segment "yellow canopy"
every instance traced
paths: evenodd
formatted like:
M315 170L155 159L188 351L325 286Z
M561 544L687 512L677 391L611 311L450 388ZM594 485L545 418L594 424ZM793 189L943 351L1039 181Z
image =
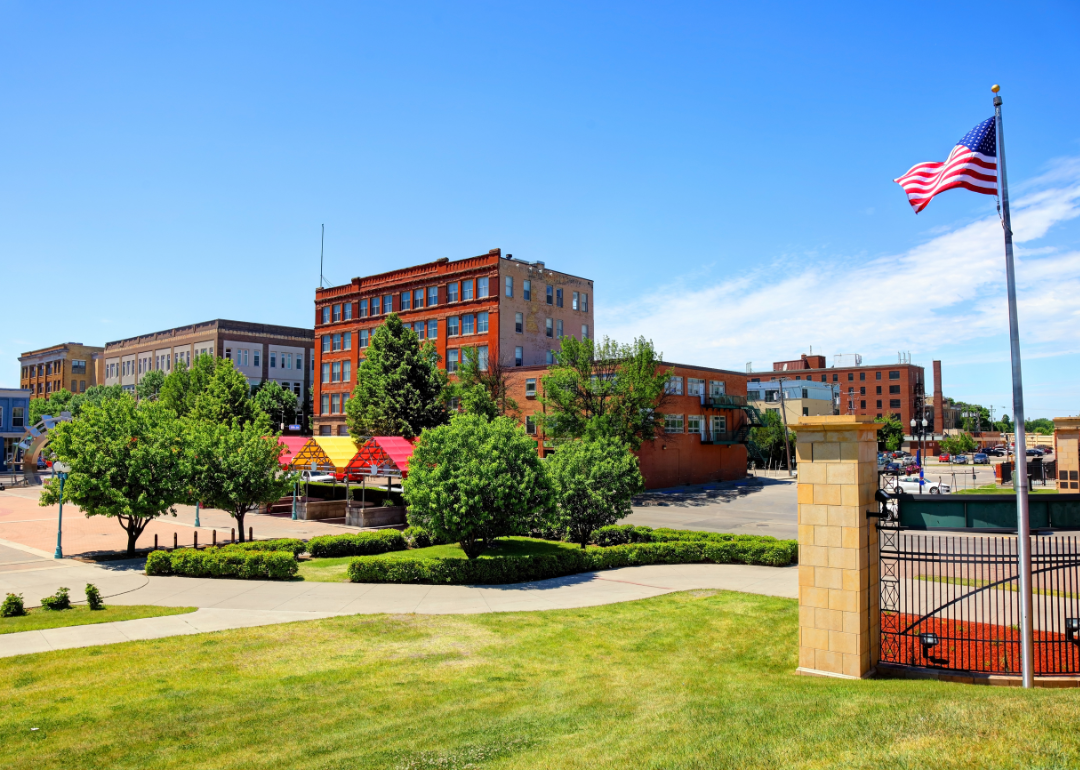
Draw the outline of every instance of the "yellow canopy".
M293 457L289 466L295 470L308 470L313 463L317 464L320 470L333 470L338 473L343 473L349 463L357 453L357 448L351 437L315 436L310 439Z

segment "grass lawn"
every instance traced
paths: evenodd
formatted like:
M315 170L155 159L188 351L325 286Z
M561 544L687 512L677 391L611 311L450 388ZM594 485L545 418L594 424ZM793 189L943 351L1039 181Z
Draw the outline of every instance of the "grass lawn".
M479 558L495 558L501 556L510 556L533 555L558 552L563 549L581 548L576 544L542 540L523 537L509 537L497 539L495 545L485 551ZM299 575L304 581L329 582L348 582L347 567L354 557L338 557L305 560L300 562ZM384 559L445 558L468 558L457 543L424 548L389 552L379 556Z
M106 599L106 608L102 610L92 611L85 605L76 605L67 610L53 611L36 608L27 610L28 615L8 618L0 618L0 634L5 634L26 631L128 620L188 613L193 612L196 608L144 606L109 606Z
M854 681L796 676L797 605L795 601L728 592L693 591L641 601L574 610L449 616L355 616L0 659L0 766L16 768L381 768L648 769L713 768L1063 768L1080 766L1080 690L1039 690L955 685L926 681Z
M1016 495L1015 489L1011 487L1001 487L995 484L991 484L970 489L957 490L954 494L1005 494ZM1029 489L1029 494L1058 494L1057 490L1051 487L1043 488L1034 487Z

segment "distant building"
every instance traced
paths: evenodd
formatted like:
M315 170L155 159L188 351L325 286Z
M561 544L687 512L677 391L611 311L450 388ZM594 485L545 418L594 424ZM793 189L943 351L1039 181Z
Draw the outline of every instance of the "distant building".
M68 342L24 353L19 358L21 370L20 387L31 392L31 398L47 398L51 393L64 389L77 393L85 392L87 388L100 384L101 370L101 355L104 349L75 342Z
M107 343L104 349L104 385L121 385L125 390L132 391L147 373L157 370L169 374L181 360L189 367L195 358L203 354L229 359L254 388L264 382L273 381L294 392L302 405L312 381L314 342L313 330L309 329L217 319L210 321L151 333Z
M29 403L32 393L27 389L12 389L0 388L0 442L2 446L0 453L0 472L10 472L19 458L16 444L24 437L29 419Z
M392 311L423 340L433 341L444 368L452 374L458 368L467 349L474 350L481 365L497 360L504 369L551 364L560 337L586 338L594 335L593 281L547 268L543 262L527 262L493 249L486 254L454 261L445 258L411 267L353 279L349 284L315 290L315 333L317 337L315 399L315 432L320 435L347 435L344 407L355 385L355 375L373 333Z
M777 380L747 383L747 397L749 402L763 412L773 411L783 418L786 412L786 420L789 426L794 426L802 416L814 416L839 414L840 388L838 384L803 379L798 382L788 378L783 384L781 399L781 383Z

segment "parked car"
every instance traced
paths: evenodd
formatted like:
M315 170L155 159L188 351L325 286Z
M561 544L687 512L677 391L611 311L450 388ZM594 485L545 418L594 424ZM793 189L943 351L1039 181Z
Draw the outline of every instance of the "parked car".
M986 450L985 453L990 456L1000 457L1004 456L1005 452L1004 447L994 447Z
M902 472L901 466L897 463L893 462L890 462L885 464L881 470L887 473L898 473Z
M972 460L973 464L990 464L989 458L987 453L976 453Z
M1030 448L1026 450L1026 456L1036 456L1041 457L1044 455L1044 451L1039 448Z
M938 457L938 462L943 463L950 462L950 455L947 453L941 453Z
M886 489L897 493L920 494L920 479L916 476L906 476L897 478L894 482L890 482ZM922 479L922 494L947 494L951 493L951 486L926 479Z
M966 455L954 455L951 462L958 464L967 464L969 460Z

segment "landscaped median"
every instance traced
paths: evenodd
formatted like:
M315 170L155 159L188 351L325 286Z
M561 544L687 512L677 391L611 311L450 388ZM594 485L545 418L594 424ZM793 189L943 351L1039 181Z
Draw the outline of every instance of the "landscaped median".
M281 580L292 578L297 574L298 566L292 543L301 541L258 541L251 543L231 545L219 548L162 550L152 552L146 560L146 575L172 575L188 577ZM280 550L268 550L276 542L282 544ZM256 550L259 545L262 549Z

